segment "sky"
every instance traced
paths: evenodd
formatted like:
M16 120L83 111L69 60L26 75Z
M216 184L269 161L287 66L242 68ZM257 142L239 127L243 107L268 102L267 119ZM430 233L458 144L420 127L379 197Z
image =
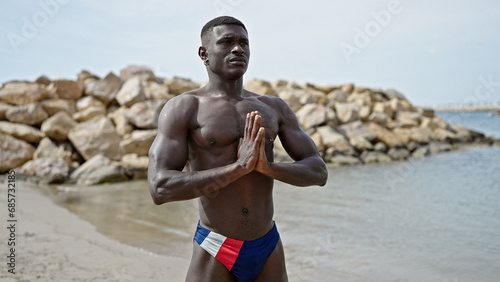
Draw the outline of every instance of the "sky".
M500 103L500 1L492 0L390 0L310 1L216 0L170 1L156 0L128 1L110 0L3 0L0 4L0 83L12 80L34 80L42 74L52 79L74 79L82 69L102 77L111 72L118 74L122 68L132 64L149 66L159 77L181 76L199 82L207 81L205 67L197 54L200 30L206 22L219 15L231 15L241 20L246 26L249 34L251 53L250 64L244 80L259 79L270 81L281 79L303 83L343 85L349 83L365 87L386 89L393 88L404 94L414 105L429 106Z

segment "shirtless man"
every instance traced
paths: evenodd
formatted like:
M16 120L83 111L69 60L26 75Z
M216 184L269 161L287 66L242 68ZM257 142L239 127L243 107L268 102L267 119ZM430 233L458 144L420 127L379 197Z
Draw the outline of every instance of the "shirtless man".
M202 30L201 38L202 44L198 52L206 67L209 81L205 86L182 94L168 101L159 116L157 136L149 151L148 184L154 203L158 205L169 202L198 198L200 220L195 234L193 254L186 281L287 281L287 276L283 248L278 232L273 220L273 203L272 192L274 179L297 186L324 185L327 179L327 171L314 143L300 128L294 113L284 101L276 97L258 95L243 89L243 75L247 70L250 54L248 35L245 26L239 21L231 17L218 17L207 23ZM294 163L273 163L273 141L278 136Z

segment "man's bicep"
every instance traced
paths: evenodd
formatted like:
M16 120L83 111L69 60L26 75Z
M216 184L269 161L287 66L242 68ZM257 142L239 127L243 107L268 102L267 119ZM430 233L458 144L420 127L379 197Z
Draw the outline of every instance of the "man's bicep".
M165 105L160 114L158 124L158 133L150 149L150 161L157 169L182 170L186 164L188 156L187 133L189 129L189 109L189 105L179 100L175 100L173 99Z

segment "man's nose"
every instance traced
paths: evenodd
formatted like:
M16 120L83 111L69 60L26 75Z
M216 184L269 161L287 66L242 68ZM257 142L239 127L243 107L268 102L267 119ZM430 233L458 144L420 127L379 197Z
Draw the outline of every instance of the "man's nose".
M240 44L236 43L233 47L232 49L232 53L235 53L240 54L244 53L244 51L242 47L241 48Z

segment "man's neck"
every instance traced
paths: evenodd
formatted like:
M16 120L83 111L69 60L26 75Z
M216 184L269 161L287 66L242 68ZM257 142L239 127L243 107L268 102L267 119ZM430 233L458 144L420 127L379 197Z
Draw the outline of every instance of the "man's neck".
M243 77L237 80L225 80L215 75L209 75L209 81L205 87L206 90L213 95L217 95L231 97L241 97L243 90Z

